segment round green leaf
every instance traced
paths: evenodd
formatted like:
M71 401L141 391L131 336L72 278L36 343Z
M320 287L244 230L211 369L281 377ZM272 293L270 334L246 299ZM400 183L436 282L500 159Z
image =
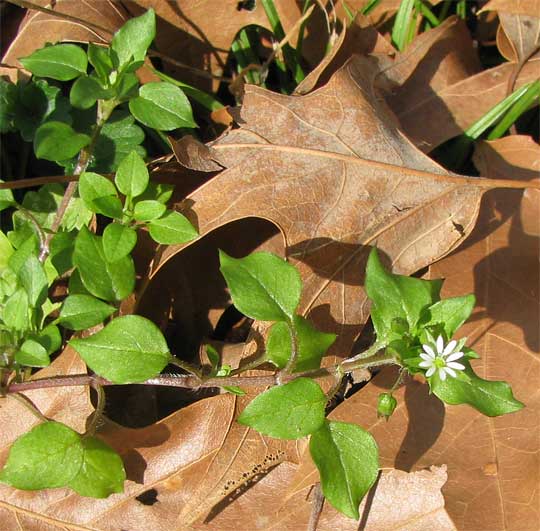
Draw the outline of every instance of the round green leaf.
M134 197L141 195L147 188L149 180L149 174L145 163L141 156L135 151L131 151L121 162L117 170L115 177L115 182L120 192L127 196Z
M51 363L46 349L38 342L32 339L27 339L21 346L19 351L15 355L15 360L22 365L32 367L46 367Z
M113 213L121 216L122 210L122 206L117 196L117 192L113 183L106 178L96 173L90 172L84 172L79 179L79 193L86 206L94 212L106 215Z
M284 385L274 387L256 397L244 410L238 419L239 423L246 425L263 434L282 439L298 439L316 431L323 425L325 418L325 406L327 399L320 387L315 381L307 378L299 378Z
M77 133L66 123L54 121L49 121L40 126L36 131L34 139L34 151L37 158L55 162L69 159L77 155L81 149L90 143L90 138L88 135Z
M75 431L63 424L51 421L37 425L29 432L17 439L10 450L7 463L0 473L0 480L14 487L25 490L35 490L67 486L81 468L83 452L80 436Z
M171 358L167 344L161 332L154 323L143 317L135 315L129 315L115 319L99 332L87 338L71 340L70 344L77 351L92 370L99 375L115 383L121 384L137 382L142 382L159 374L168 363Z
M180 88L170 83L164 82L152 82L144 85L140 88L138 97L129 101L129 108L133 116L139 121L145 125L154 129L167 131L182 127L193 128L197 126L193 118L191 106L188 99Z
M367 432L357 425L341 422L326 422L317 432L313 433L310 439L310 453L320 473L322 491L326 499L338 510L349 517L358 520L359 516L358 506L363 498L376 481L378 474L378 450L374 438Z
M99 82L94 77L86 76L82 76L75 81L70 91L70 102L72 106L81 109L89 109L95 104L98 99L106 99L110 96L110 92L103 88Z
M111 223L104 229L102 242L105 258L108 262L115 262L129 255L135 246L137 241L137 235L136 231L129 227L119 223Z
M295 311L299 303L302 287L302 281L296 268L278 256L266 252L254 253L240 259L235 259L220 250L220 269L227 283L235 306L243 313L249 317L256 319L270 321L285 321L292 320Z
M178 244L190 241L198 237L198 232L184 215L174 211L167 211L161 218L151 221L148 226L151 237L158 243L167 244Z
M62 81L67 81L86 73L87 65L87 57L85 53L79 46L72 44L57 44L57 45L41 48L30 55L20 60L24 67L37 77L46 77Z
M123 66L131 60L140 61L144 60L147 50L155 36L156 30L155 13L153 9L149 9L146 13L138 17L133 18L127 21L115 34L111 42L111 48L116 54L120 66Z
M58 322L66 328L73 330L84 330L102 322L108 317L114 313L115 308L91 296L82 294L70 295L65 299L61 309Z
M122 461L119 455L111 448L99 439L92 437L87 437L82 440L83 452L82 465L77 475L70 481L69 486L76 492L82 496L86 496L96 498L104 498L114 493L119 493L123 492L126 475Z

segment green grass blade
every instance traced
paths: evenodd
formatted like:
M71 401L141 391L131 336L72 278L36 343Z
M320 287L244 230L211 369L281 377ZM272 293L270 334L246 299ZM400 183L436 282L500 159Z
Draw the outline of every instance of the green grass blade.
M465 19L466 19L466 10L467 12L466 0L459 0L456 7L456 13L460 18Z
M237 62L239 72L251 65L261 65L256 55L253 51L252 36L249 31L250 28L244 28L239 31L236 39L232 42L231 49ZM258 73L252 70L249 70L244 73L246 79L249 83L256 84L260 84L260 77Z
M425 0L418 0L416 7L417 11L428 21L431 27L436 27L440 25L440 22L436 15L435 15L424 1Z
M415 11L414 9L416 0L402 0L402 1L398 10L396 16L392 31L392 41L393 43L399 51L403 51L407 45L410 34L411 23L415 20Z
M526 90L522 94L506 113L500 121L488 135L488 140L493 140L499 138L515 123L517 119L533 105L539 101L540 97L540 80L536 80L527 86Z
M382 1L380 0L369 0L369 2L362 8L361 12L363 15L367 15Z

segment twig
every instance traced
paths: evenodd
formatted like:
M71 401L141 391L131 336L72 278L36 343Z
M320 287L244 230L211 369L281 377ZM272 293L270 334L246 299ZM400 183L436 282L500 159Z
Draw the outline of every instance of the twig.
M61 175L57 176L47 176L32 178L28 178L12 181L0 183L0 190L7 189L18 189L41 186L46 184L57 183L66 183L77 180L79 176L73 175Z
M308 524L307 531L316 531L317 529L319 519L322 512L323 507L324 503L324 496L321 489L320 483L317 483L314 487L312 492L313 498L311 509L310 516Z

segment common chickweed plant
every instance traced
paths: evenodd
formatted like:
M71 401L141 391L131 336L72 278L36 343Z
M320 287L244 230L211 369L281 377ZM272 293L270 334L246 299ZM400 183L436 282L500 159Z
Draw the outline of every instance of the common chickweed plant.
M140 141L116 145L112 159L107 149L107 127L119 121L131 132L141 130L134 120L151 129L164 130L196 127L188 100L180 88L168 82L149 83L141 87L134 73L142 64L155 34L155 16L153 10L124 24L107 47L61 44L45 47L20 61L35 77L25 85L1 84L6 111L0 121L3 131L19 131L23 139L32 141L36 157L58 163L78 178L64 189L60 184L42 186L18 204L9 190L1 189L0 208L12 210L12 231L0 233L0 391L3 399L18 398L40 419L38 425L15 441L0 475L0 481L19 489L29 490L68 487L82 496L102 498L122 491L126 476L121 457L94 433L104 406L103 386L113 384L167 384L186 387L221 387L228 392L242 394L245 386L270 386L247 406L237 421L263 434L284 440L310 437L309 450L320 474L321 488L327 500L344 515L359 519L359 504L378 476L378 450L374 438L359 425L326 420L326 407L332 393L326 394L316 380L333 375L337 380L356 369L398 365L402 374L423 375L432 393L448 405L466 404L491 417L522 409L506 382L484 380L475 374L469 361L479 356L461 340L452 339L461 325L469 318L475 303L474 295L440 299L442 280L426 280L393 274L384 268L374 247L367 262L365 287L372 304L371 315L377 339L366 351L321 369L321 360L337 336L317 330L309 320L297 313L303 285L297 269L277 255L261 252L237 259L220 252L221 269L235 306L248 317L272 323L266 342L266 352L249 369L270 362L276 369L271 376L241 376L246 367L234 370L223 364L211 345L207 349L211 367L192 367L173 356L159 327L140 315L118 316L119 304L135 290L135 269L131 254L143 229L159 244L182 244L199 236L185 216L166 207L173 190L150 181ZM85 433L81 434L64 424L47 419L20 395L25 390L64 385L89 385L97 391L97 410ZM62 338L104 324L98 332L72 335L68 342L87 364L92 374L30 380L33 369L49 366L51 357L65 346ZM391 391L379 395L378 414L389 418L397 405ZM31 120L21 110L35 94L43 97L43 111ZM68 276L68 295L60 302L51 302L50 290ZM72 81L68 104L48 80ZM73 129L73 116L94 117L87 134ZM176 364L189 373L175 378L160 374L168 364ZM114 172L114 180L94 172L100 168Z

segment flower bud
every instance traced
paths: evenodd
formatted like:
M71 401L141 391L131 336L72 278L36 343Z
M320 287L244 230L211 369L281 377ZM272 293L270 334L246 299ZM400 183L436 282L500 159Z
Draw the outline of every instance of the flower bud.
M387 421L394 411L397 405L397 400L389 393L381 393L378 398L377 413L379 417L385 417Z

